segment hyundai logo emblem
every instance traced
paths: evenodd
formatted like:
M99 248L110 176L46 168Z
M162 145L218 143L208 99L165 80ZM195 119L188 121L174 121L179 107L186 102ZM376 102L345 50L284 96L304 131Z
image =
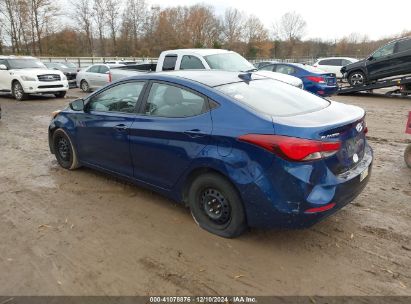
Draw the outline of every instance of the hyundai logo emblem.
M51 76L50 74L48 77L49 80L52 80L53 78L52 74Z
M356 130L360 133L363 129L363 124L362 123L358 123L356 126Z

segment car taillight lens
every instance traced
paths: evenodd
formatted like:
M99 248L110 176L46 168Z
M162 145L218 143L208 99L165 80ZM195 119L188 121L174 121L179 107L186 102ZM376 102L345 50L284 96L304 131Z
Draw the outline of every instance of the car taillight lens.
M325 78L320 76L306 76L307 79L313 82L318 83L325 83Z
M112 81L112 75L110 71L108 75L109 75L109 83L113 82Z
M313 140L285 136L275 135L253 134L246 134L238 138L238 140L258 146L283 158L292 161L310 161L325 158L337 153L341 146L340 141L334 141L330 142Z

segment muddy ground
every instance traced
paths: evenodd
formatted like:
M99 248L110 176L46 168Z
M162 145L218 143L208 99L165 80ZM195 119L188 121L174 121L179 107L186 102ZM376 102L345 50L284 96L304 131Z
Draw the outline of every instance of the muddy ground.
M211 235L196 226L187 210L151 192L89 169L70 171L61 169L48 149L47 130L51 111L65 106L70 99L37 98L23 102L17 102L6 96L0 96L3 112L0 129L0 295L190 295L411 295L411 170L406 167L403 160L403 152L410 137L404 134L407 112L411 110L411 99L373 96L338 96L333 99L363 107L367 110L370 142L375 151L374 171L369 185L359 198L335 215L307 230L293 231L273 231L253 230L238 239L230 240ZM70 90L70 96L82 95L78 90Z

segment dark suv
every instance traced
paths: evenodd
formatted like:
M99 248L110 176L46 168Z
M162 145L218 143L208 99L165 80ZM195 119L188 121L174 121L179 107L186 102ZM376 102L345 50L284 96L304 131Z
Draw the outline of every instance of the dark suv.
M363 85L379 79L398 75L411 74L411 37L406 38L403 38L390 42L377 50L366 59L344 66L341 70L342 74L346 77L351 86L357 86Z

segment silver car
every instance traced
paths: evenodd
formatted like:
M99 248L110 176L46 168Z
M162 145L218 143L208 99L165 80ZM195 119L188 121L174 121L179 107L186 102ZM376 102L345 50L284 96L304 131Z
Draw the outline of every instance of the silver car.
M110 68L119 66L123 66L116 64L117 65L101 64L96 64L79 71L77 74L76 80L77 86L81 88L84 92L88 92L96 89L102 87L111 82Z

